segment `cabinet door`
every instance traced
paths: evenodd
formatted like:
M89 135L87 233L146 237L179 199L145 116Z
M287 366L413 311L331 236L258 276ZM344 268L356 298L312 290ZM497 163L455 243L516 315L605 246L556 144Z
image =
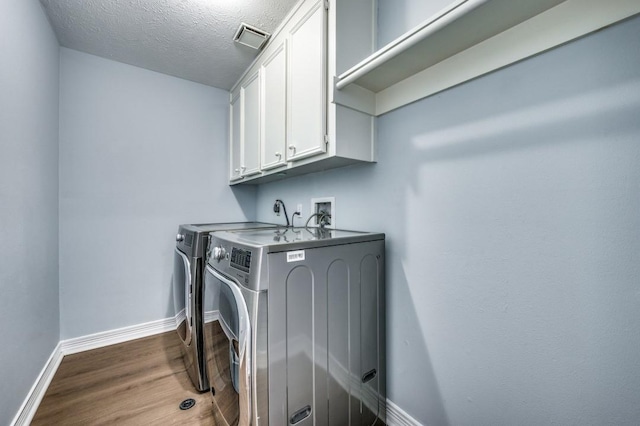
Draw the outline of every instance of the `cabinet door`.
M230 105L230 170L229 179L232 181L238 180L242 178L241 169L241 157L242 159L241 144L242 139L241 130L241 104L240 95L238 94L232 98Z
M326 132L326 85L326 11L324 7L324 1L318 1L289 33L289 63L287 97L288 95L288 139L287 160L296 160L326 152L325 136Z
M260 81L258 71L252 77L251 75L241 87L242 117L242 152L241 171L243 176L247 176L260 172Z
M267 58L262 66L261 74L262 78L262 135L261 170L268 170L286 164L285 154L286 146L286 53L286 39L281 45L277 47L271 56Z

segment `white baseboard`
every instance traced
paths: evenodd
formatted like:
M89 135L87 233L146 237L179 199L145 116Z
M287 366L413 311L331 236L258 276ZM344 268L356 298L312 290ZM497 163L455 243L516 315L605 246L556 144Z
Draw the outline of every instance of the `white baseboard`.
M30 390L25 400L10 425L13 426L25 426L30 424L44 395L56 372L62 360L63 356L60 341L56 346Z
M204 321L205 323L209 323L219 319L219 311L215 310L216 311L206 311L204 314Z
M403 410L397 405L391 401L392 400L387 399L386 410L386 420L385 422L387 426L424 426Z
M163 319L107 331L65 340L60 342L63 355L72 354L137 339L174 330L176 329L176 322L174 317Z

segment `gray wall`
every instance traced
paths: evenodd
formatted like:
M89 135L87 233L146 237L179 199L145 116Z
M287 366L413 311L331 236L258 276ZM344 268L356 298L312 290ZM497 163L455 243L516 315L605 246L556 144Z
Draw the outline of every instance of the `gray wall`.
M411 29L421 24L428 19L451 4L453 0L404 0L400 1L396 0L377 0L378 4L378 20L377 43L380 48Z
M58 273L58 77L59 63L57 42L38 1L1 1L0 6L0 219L2 234L0 249L0 319L3 339L0 347L0 425L10 422L59 340Z
M65 339L142 323L172 316L171 280L177 224L252 219L255 215L255 192L252 188L230 189L227 185L228 92L67 49L61 49L60 150L60 292L61 338Z
M307 215L309 197L336 196L338 227L387 232L388 358L388 397L424 425L637 425L640 414L640 367L640 165L640 18L636 18L390 113L378 119L379 162L374 165L357 166L264 185L258 189L257 219L275 220L271 208L274 198L282 198L292 211L301 202Z

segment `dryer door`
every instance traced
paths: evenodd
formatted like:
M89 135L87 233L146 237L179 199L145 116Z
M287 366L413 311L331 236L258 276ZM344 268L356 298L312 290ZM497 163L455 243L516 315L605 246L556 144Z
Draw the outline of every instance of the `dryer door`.
M174 307L175 311L176 327L178 334L185 345L190 345L192 335L191 312L191 282L190 261L186 255L176 248L174 256L173 289Z
M205 324L205 351L207 355L207 371L209 382L213 395L213 411L217 423L242 426L250 424L251 414L251 394L250 341L251 331L247 305L237 284L207 265L205 279L205 292L211 292L219 311L219 320Z

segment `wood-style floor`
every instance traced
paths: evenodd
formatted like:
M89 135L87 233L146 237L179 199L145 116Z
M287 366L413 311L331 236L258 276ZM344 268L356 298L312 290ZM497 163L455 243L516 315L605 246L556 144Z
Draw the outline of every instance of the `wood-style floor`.
M31 426L104 425L132 426L163 425L224 426L238 423L238 399L229 380L229 353L227 340L219 324L215 322L206 324L205 332L217 349L208 360L211 371L216 372L213 379L216 394L213 398L210 392L198 393L193 386L186 371L181 352L181 343L175 331L67 356L62 361L32 421ZM180 410L179 403L188 398L194 398L197 404L189 410ZM383 421L377 420L375 426L384 426Z
M187 374L181 355L180 342L176 331L166 333L107 347L65 356L54 377L41 403L31 424L35 426L42 425L192 425L214 425L210 392L198 393L193 386ZM196 405L188 410L179 410L179 403L188 398L196 399Z

